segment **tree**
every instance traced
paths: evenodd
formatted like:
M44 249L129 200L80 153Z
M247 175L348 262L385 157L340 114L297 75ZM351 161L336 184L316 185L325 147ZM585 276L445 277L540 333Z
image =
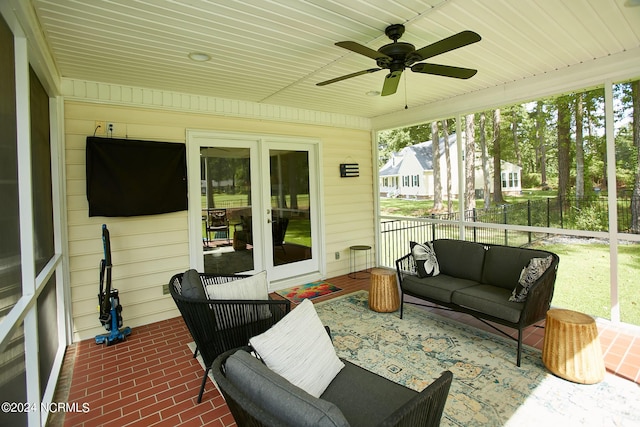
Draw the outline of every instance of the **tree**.
M493 111L493 158L494 174L493 178L494 190L493 201L497 204L504 204L504 199L502 194L501 177L501 139L500 127L501 121L500 108Z
M446 119L442 121L442 129L443 133L444 147L446 167L446 175L447 197L447 213L451 214L452 210L452 203L453 203L451 195L452 188L451 163L449 144L448 122Z
M440 156L439 144L438 125L437 121L431 122L432 150L433 168L434 190L433 211L441 211L443 207L442 204L442 191L440 177L440 166L439 162Z
M568 194L569 187L570 165L571 129L571 118L569 108L569 96L561 96L556 99L557 113L557 128L558 150L558 195L562 201L566 201Z
M546 149L544 133L546 126L546 121L544 115L544 105L542 100L538 100L536 108L536 131L539 162L539 168L541 175L541 185L543 189L547 186L546 161Z
M579 200L583 198L585 193L584 184L584 158L583 125L583 94L579 92L576 96L576 109L575 113L576 121L576 140L575 144L576 160L576 181L575 185L576 199Z
M474 114L470 114L465 117L465 148L464 152L465 172L465 195L464 200L465 210L473 209L476 207L475 202L475 141L474 137L475 131Z
M389 159L392 153L400 151L403 148L409 146L412 142L409 127L389 130L378 132L379 150L379 167L383 166Z
M633 138L637 152L636 153L636 165L634 189L633 189L631 205L631 233L640 234L640 79L631 83L633 113Z
M481 158L483 174L483 185L484 205L484 209L489 209L491 203L490 192L490 175L487 144L486 137L486 116L485 112L480 112L480 140Z

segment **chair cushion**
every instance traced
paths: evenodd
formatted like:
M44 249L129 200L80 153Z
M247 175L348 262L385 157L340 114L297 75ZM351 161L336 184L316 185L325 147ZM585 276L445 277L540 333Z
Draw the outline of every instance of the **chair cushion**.
M349 426L348 422L335 404L312 396L274 372L247 352L240 350L229 357L225 364L225 371L227 379L231 382L254 403L281 420L287 425L306 427L324 427Z
M207 299L204 289L199 273L194 269L190 269L185 272L182 277L181 284L181 295L186 298L199 299Z
M344 366L337 356L331 340L317 314L313 305L310 300L306 299L294 309L267 331L250 339L251 345L265 362L269 368L315 397L319 397L333 379Z
M321 399L334 403L341 411L351 427L368 427L377 425L396 411L417 395L417 392L364 369L345 360L345 366L334 379L321 396Z
M432 243L437 257L440 269L440 273L459 278L472 280L477 282L481 282L484 259L486 250L484 245L478 243L449 239L437 239Z

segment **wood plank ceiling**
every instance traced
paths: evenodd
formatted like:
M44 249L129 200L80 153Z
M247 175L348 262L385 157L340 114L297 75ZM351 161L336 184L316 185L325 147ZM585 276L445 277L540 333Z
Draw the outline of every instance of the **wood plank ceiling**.
M640 47L640 6L629 7L635 0L321 0L166 0L31 0L60 74L64 77L166 90L367 117L371 118L401 110L407 104L417 106L543 74ZM464 30L473 30L482 36L481 42L432 58L430 62L479 69L469 81L421 74L406 70L396 94L386 97L366 95L371 91L381 91L386 70L319 87L315 83L376 66L373 60L335 46L336 41L351 40L375 49L391 41L383 34L386 27L395 23L403 23L407 29L401 40L419 48ZM212 56L208 62L194 62L186 56L191 52L202 52Z

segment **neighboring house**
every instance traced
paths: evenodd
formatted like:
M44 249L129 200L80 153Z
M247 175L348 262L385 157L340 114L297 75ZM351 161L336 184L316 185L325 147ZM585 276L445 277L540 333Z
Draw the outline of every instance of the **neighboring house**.
M380 188L381 196L425 199L434 197L433 161L432 142L427 141L406 147L398 152L392 153L390 158L384 166L379 170ZM521 190L521 167L509 162L501 161L501 171L502 193L507 194L519 194ZM449 136L448 142L451 155L451 184L452 196L457 197L458 187L457 139L455 133ZM440 178L443 197L447 197L447 168L444 150L444 138L440 138ZM482 197L483 189L483 179L481 167L476 166L475 183L476 197ZM493 179L489 179L490 188L493 192ZM476 165L481 164L477 160Z

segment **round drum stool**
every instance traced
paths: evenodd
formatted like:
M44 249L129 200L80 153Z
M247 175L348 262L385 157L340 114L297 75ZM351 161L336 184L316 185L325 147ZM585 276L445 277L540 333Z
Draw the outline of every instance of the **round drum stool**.
M382 269L376 268L371 271L371 286L369 294L369 308L378 312L395 312L400 306L399 295L395 271L386 269Z
M547 312L543 345L542 359L546 367L554 374L562 378L581 384L593 384L604 380L605 370L602 349L599 341L597 327L594 318L585 314L565 309L552 309Z

